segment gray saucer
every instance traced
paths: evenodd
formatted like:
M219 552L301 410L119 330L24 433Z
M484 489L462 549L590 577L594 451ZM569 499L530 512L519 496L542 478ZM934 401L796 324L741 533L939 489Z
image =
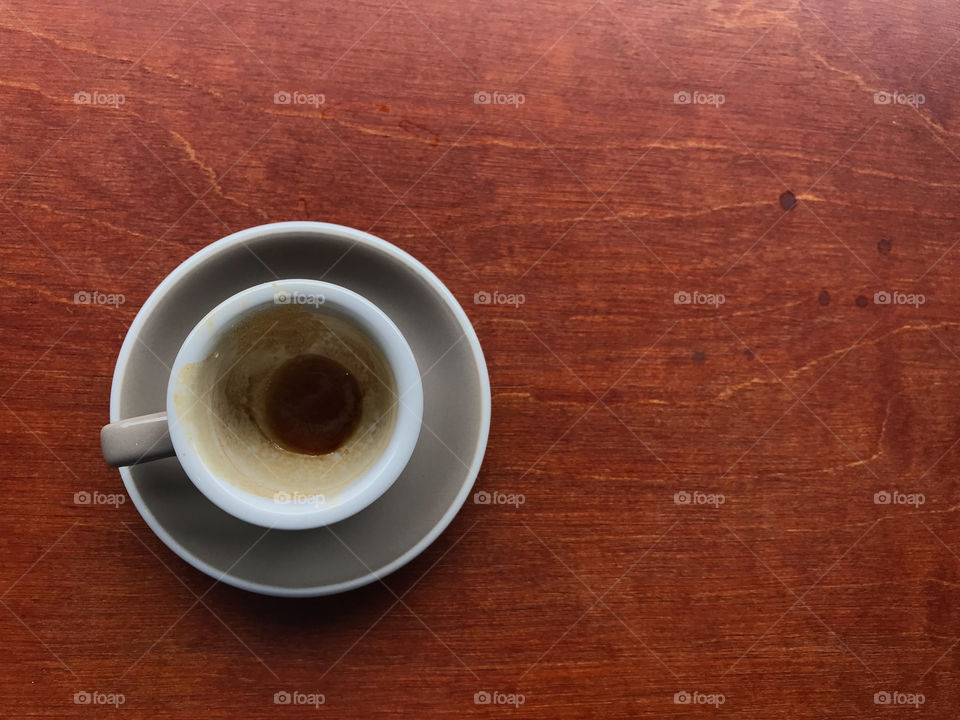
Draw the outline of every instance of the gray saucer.
M111 394L110 422L164 409L169 369L184 338L209 310L228 297L248 287L280 278L323 279L362 294L383 310L401 330L415 354L423 378L424 425L411 460L390 490L362 512L327 528L298 531L267 530L232 517L207 500L193 485L174 457L119 470L128 493L144 520L169 548L194 567L223 582L258 593L282 596L310 596L330 594L365 585L401 567L422 552L448 525L469 495L484 455L490 422L490 389L486 366L475 332L457 300L425 266L389 243L360 231L325 223L289 222L247 229L214 243L179 265L148 298L129 330L119 356Z

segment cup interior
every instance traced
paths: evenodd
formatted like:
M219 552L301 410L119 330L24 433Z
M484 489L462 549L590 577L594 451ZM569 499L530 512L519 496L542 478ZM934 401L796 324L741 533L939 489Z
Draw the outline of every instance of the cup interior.
M302 529L327 525L359 512L383 494L397 478L414 450L422 422L423 398L419 369L406 340L390 319L371 302L349 290L326 282L297 279L263 283L230 297L207 314L188 335L175 358L167 390L167 411L174 448L186 473L201 492L222 509L247 522L280 529ZM278 364L302 354L316 354L335 360L354 375L363 391L356 427L342 446L329 453L307 456L279 445L263 428L260 395Z

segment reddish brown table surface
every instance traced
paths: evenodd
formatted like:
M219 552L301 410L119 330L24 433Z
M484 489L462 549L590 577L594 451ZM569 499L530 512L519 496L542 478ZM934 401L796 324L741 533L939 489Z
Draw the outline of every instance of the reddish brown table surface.
M958 523L960 188L960 9L948 0L902 3L857 1L473 3L419 0L324 4L171 0L154 3L0 0L0 450L4 468L0 540L0 705L4 717L94 717L108 710L74 704L75 692L123 694L117 717L602 717L875 718L917 712L875 701L923 695L919 717L955 718L960 707L960 529ZM425 261L462 301L486 351L493 390L493 432L476 489L525 496L521 507L468 504L429 551L386 581L340 597L293 601L255 596L212 581L172 555L131 506L77 506L76 492L123 493L120 478L99 457L98 428L106 420L112 369L126 329L150 292L178 263L222 235L260 223L293 219L326 220L372 231ZM274 693L323 694L323 707L276 707ZM483 692L523 695L520 707L474 703ZM82 292L124 295L120 306L74 303ZM522 305L474 303L481 292L523 295ZM279 92L317 95L315 104L274 102ZM722 695L720 708L674 701L684 691L696 702Z

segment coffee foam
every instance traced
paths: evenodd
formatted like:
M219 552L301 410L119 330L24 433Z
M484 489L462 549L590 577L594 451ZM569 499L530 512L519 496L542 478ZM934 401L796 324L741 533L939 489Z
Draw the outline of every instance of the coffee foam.
M191 445L211 472L229 484L258 496L299 498L321 495L327 503L364 472L380 457L390 442L397 416L397 396L395 378L381 350L361 329L322 310L296 305L272 305L251 312L219 336L211 354L202 361L185 365L178 376L179 388L174 395L175 408ZM264 432L264 395L272 372L287 360L305 354L319 354L339 362L355 377L363 393L360 419L354 432L336 451L322 455L304 455L278 446Z

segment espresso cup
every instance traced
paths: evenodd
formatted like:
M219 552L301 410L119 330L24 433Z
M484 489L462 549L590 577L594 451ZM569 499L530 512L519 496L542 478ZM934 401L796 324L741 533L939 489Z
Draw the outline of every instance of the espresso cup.
M237 293L211 310L186 337L177 354L167 386L166 410L109 424L100 431L104 458L113 466L130 465L175 455L192 482L210 501L237 518L264 527L293 530L319 527L343 520L371 504L395 482L414 451L423 419L423 391L416 359L398 327L369 300L343 287L315 280L293 279L261 284ZM326 418L319 424L297 422L291 408L316 389L318 380L339 410L336 422ZM306 432L305 428L323 428L323 434Z

